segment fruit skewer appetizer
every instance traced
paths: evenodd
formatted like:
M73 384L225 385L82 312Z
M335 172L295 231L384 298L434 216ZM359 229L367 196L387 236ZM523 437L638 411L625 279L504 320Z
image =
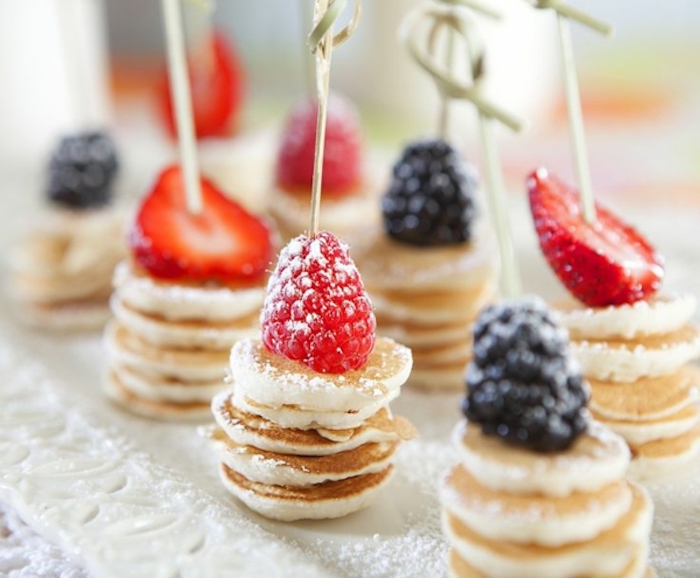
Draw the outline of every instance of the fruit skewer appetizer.
M697 305L694 296L659 293L664 275L663 259L650 242L616 215L595 202L590 181L580 102L566 17L572 17L600 32L607 33L612 28L562 3L555 5L564 60L569 116L580 190L575 191L542 167L528 176L527 185L534 224L543 254L556 275L576 300L559 304L561 322L571 333L573 355L578 358L592 387L591 410L594 416L624 437L632 451L633 459L630 471L642 478L657 477L693 460L700 450L700 411L696 404L700 373L688 363L700 355L700 332L689 323Z
M199 418L208 415L211 398L221 389L231 345L239 339L259 335L258 316L263 302L266 272L274 252L272 233L266 224L229 199L206 179L201 179L202 213L194 216L186 208L183 178L180 168L175 166L164 170L142 203L128 234L130 258L118 266L114 276L115 293L111 301L115 319L107 328L105 338L110 358L107 391L112 398L132 411L148 417L168 419Z
M193 117L188 84L179 0L163 0L173 97L176 103L178 131L182 165L167 168L159 176L153 188L143 201L129 231L130 259L119 267L115 276L116 293L111 301L116 320L106 329L105 338L109 354L109 372L105 390L116 401L131 411L149 417L168 419L197 418L207 414L211 399L221 388L229 349L236 339L257 335L257 319L264 295L266 272L274 251L271 231L265 223L228 198L209 181L199 176Z
M464 369L471 356L470 326L480 309L495 298L500 268L493 256L495 247L488 232L477 224L476 191L478 184L475 168L461 157L452 146L441 138L415 142L407 146L402 156L394 166L392 183L382 198L383 232L368 232L354 244L356 258L376 308L380 333L396 338L413 349L414 367L409 383L427 389L461 389ZM417 63L434 78L444 100L441 118L444 122L447 103L451 97L468 98L478 92L461 86L453 77L447 78L432 60L437 33L469 30L458 13L436 3L410 15L407 20L407 48ZM501 251L506 289L511 292L517 291L518 283L507 226L503 221L499 172L490 139L490 124L492 115L517 128L520 123L482 99L475 102L480 113L488 159L489 193ZM417 40L423 22L431 24L425 54ZM474 64L470 70L475 85L481 82L481 67ZM475 64L483 55L474 54ZM441 133L447 132L443 122Z
M443 525L451 547L449 559L450 575L455 577L490 576L528 578L589 576L642 577L654 575L648 565L649 541L654 507L644 488L624 479L631 453L622 439L601 423L592 420L586 409L588 391L579 367L569 353L566 332L555 324L555 316L539 298L508 301L484 309L474 327L474 359L467 371L467 394L462 407L466 419L455 428L454 440L460 460L445 479L441 494L444 509Z
M700 372L690 362L700 356L700 331L690 323L697 306L693 295L659 292L664 275L663 258L641 234L610 211L596 203L596 224L587 223L578 204L577 194L543 168L530 175L528 186L533 218L543 254L561 281L575 299L557 303L561 321L571 334L573 355L578 358L592 387L591 411L595 417L622 435L629 443L633 456L631 471L643 478L657 477L693 460L700 451L700 412L697 407Z
M10 255L10 293L18 305L17 312L21 320L33 326L66 331L100 329L109 318L109 301L112 273L117 263L123 259L127 247L120 241L125 220L123 211L111 206L114 181L118 168L116 149L110 137L104 132L87 132L63 138L50 159L47 197L51 206L50 211L41 216Z

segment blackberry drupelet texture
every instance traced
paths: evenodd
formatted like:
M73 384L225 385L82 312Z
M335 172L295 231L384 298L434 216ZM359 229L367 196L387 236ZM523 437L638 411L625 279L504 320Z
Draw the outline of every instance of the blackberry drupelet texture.
M466 161L446 142L438 139L415 142L406 147L402 156L394 166L392 183L382 200L382 210L385 229L388 235L400 242L420 246L432 246L457 244L469 241L472 233L472 224L476 214L474 195L477 184L476 169Z
M485 308L474 326L474 359L468 368L466 378L467 396L463 404L463 412L468 420L481 424L484 434L499 436L509 443L538 451L558 451L567 448L587 427L587 414L585 410L588 395L579 367L568 355L568 338L566 332L557 326L546 304L538 297L505 302Z
M118 163L115 145L109 136L102 132L89 132L63 138L52 156L49 167L49 179L48 196L51 201L70 209L84 209L105 206L111 199L112 182L118 168Z

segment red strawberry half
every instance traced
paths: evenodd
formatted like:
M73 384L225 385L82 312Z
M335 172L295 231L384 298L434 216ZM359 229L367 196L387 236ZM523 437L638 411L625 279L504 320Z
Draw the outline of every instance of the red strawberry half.
M359 117L353 105L347 100L333 93L329 99L328 105L325 146L323 166L323 192L326 197L341 197L352 193L361 182L362 158L362 139L359 126ZM276 178L278 186L290 192L310 194L313 176L317 121L317 102L313 100L305 100L298 104L292 111L284 131L277 161Z
M363 367L374 347L376 323L371 304L357 269L348 252L348 247L329 232L322 232L310 238L303 235L291 240L281 253L275 270L270 278L261 319L263 341L267 349L289 359L303 363L315 371L323 373L342 373Z
M586 222L579 207L579 195L542 167L531 174L527 181L531 209L542 252L559 279L578 300L591 307L599 307L632 303L649 298L659 289L664 273L662 256L636 230L596 203L597 222L591 225Z
M189 67L195 129L197 138L231 135L238 121L245 93L245 75L243 67L224 35L219 32L214 32L209 40L211 46L204 48L211 51L207 59L189 58ZM166 72L160 88L160 97L167 129L173 137L177 135L174 114L174 106Z
M184 282L200 282L215 281L224 284L252 283L263 278L273 256L273 247L270 231L264 222L249 213L238 204L225 196L209 180L201 179L203 210L198 216L187 212L183 178L179 166L170 166L160 174L153 188L143 201L129 233L129 241L134 260L155 278Z

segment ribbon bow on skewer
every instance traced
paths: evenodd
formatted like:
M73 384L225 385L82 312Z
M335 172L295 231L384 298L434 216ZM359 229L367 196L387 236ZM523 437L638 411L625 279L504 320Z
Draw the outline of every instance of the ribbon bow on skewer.
M481 43L471 22L464 13L452 7L445 7L428 4L418 9L405 20L401 32L402 39L410 54L417 64L431 76L443 98L467 100L473 103L480 113L498 120L515 131L521 131L523 123L514 116L486 100L482 95L482 88L485 77L485 54ZM471 82L458 79L451 71L446 69L438 63L435 55L438 39L441 33L451 30L463 38L469 50ZM445 4L473 6L471 0L445 0ZM429 24L427 31L427 40L424 36L424 24ZM493 15L491 11L487 9L486 14Z

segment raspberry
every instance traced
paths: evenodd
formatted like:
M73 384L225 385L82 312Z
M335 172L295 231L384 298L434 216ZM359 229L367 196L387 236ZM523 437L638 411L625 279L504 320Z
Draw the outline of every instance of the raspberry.
M347 100L332 93L328 102L323 170L323 192L326 197L341 197L354 191L361 181L362 157L362 141L359 125L359 116L353 105ZM305 100L298 104L292 111L284 131L277 161L276 180L279 186L291 192L302 192L308 194L311 189L313 173L317 122L317 102L313 100Z
M464 415L469 420L481 424L483 433L500 437L510 444L542 452L560 451L566 449L587 428L587 415L585 408L587 393L579 367L568 355L568 338L565 331L557 327L547 305L537 297L492 305L482 312L474 327L474 359L468 368L466 378L467 396L463 404Z
M342 373L363 367L374 347L376 323L371 304L357 269L348 252L348 247L332 234L324 231L310 238L304 235L291 240L281 253L275 270L269 280L267 294L261 315L262 337L267 349L289 359L303 363L315 371L323 373Z

